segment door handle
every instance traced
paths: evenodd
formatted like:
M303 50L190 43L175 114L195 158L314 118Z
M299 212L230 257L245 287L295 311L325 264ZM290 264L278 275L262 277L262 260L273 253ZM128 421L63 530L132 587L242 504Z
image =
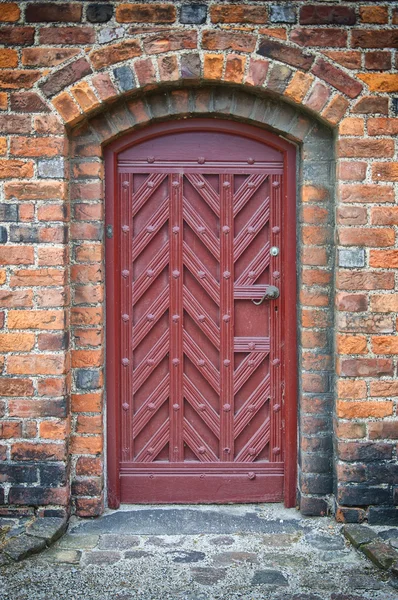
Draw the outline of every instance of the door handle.
M271 286L267 286L267 290L263 296L259 301L252 299L253 304L257 305L257 306L261 305L264 301L268 299L271 300L276 299L279 297L280 293L279 289L275 286L269 285Z

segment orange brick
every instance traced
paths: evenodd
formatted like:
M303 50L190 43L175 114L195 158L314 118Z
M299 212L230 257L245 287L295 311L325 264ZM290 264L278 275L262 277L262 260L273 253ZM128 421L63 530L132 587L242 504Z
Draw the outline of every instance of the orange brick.
M48 157L64 155L65 153L65 142L63 138L56 138L52 137L44 138L35 138L20 136L11 137L10 148L10 154L15 156L34 157L44 156Z
M362 136L364 132L364 119L357 117L347 117L341 121L339 127L339 131L341 135Z
M7 150L7 138L2 138L4 137L0 138L0 155L3 156L6 154Z
M17 3L5 3L1 5L0 16L0 22L15 22L19 20L20 16L20 9Z
M371 223L375 225L398 225L398 207L375 207L371 209Z
M216 80L220 80L222 76L223 70L224 59L224 55L220 54L208 54L210 53L204 55L204 79Z
M77 104L71 97L67 92L61 92L59 95L52 99L52 103L61 116L64 121L68 124L72 125L78 122L83 116Z
M74 334L75 339L77 347L92 346L96 347L101 345L103 341L103 329L75 329Z
M259 31L260 34L265 35L269 37L273 37L277 39L286 40L287 38L287 33L286 29L282 28L260 28Z
M121 4L116 7L116 21L126 23L134 22L139 23L173 23L176 19L176 8L171 4L158 3L154 4L142 3L128 4Z
M102 365L103 361L103 354L101 350L72 350L72 367L77 368L98 367Z
M10 282L10 287L27 286L47 286L62 285L65 281L66 272L62 269L49 269L30 269L16 270L11 277ZM29 250L32 248L26 248Z
M375 312L387 313L392 312L398 312L398 294L383 294L381 295L377 295L371 296L371 310Z
M0 92L0 110L6 110L8 105L8 94L5 92Z
M52 181L37 181L33 182L27 181L14 181L5 183L4 187L5 191L5 197L8 199L16 199L20 201L43 200L65 200L67 197L67 187L64 182Z
M38 248L38 266L62 266L67 264L67 251L64 247L58 248L54 247L46 248Z
M360 402L362 401L353 402L337 401L337 416L340 418L350 419L365 418L380 418L392 415L393 409L393 403L388 401L368 401Z
M398 268L398 250L371 250L369 263L371 267L386 268Z
M10 159L0 159L0 179L11 178L28 178L33 177L34 172L33 169L33 161L25 161Z
M367 84L371 92L380 92L393 93L398 91L398 74L392 73L358 73L357 77Z
M28 265L34 263L34 251L33 247L9 246L2 246L0 249L0 265Z
M398 118L369 118L367 124L367 129L369 135L398 135Z
M140 47L138 40L133 39L132 40L128 40L96 50L93 50L90 54L91 61L94 67L98 70L116 63L122 62L138 56L142 53Z
M35 338L34 334L26 333L27 334L19 333L0 333L0 352L28 351L33 349L35 342Z
M246 61L246 57L241 56L230 53L227 56L225 72L224 76L224 80L229 82L236 83L242 83Z
M42 288L37 291L36 294L37 303L38 307L55 307L66 306L68 303L69 295L67 290L63 288Z
M360 21L363 23L380 24L384 24L388 23L388 6L370 6L360 6L359 9Z
M374 203L377 197L377 203L393 203L395 199L394 190L393 186L364 184L365 185L357 184L341 184L339 188L341 202L354 203ZM381 163L385 165L389 163Z
M89 307L83 308L79 308L73 307L71 313L71 323L74 325L100 325L103 321L103 312L101 307L97 307L93 308Z
M103 449L102 437L98 436L71 436L70 441L70 450L72 454L100 454Z
M321 186L304 185L302 189L302 196L303 202L321 202L330 199L330 192L325 188Z
M390 181L394 182L398 181L398 162L389 162L383 163L374 163L372 166L372 179L375 181Z
M210 8L210 15L212 23L237 23L260 24L267 23L268 17L266 8L263 6L248 5L246 6L237 4L239 5L215 5Z
M395 145L394 144L394 140L390 139L366 139L344 138L339 140L338 145L338 156L345 158L361 158L359 157L367 158L390 157L394 156Z
M60 310L10 310L8 316L8 325L9 329L40 329L51 330L64 329L64 311Z
M309 89L314 79L312 75L307 74L300 71L297 71L290 82L283 94L293 100L294 102L301 103Z
M337 390L338 398L345 399L361 399L366 398L367 394L367 389L366 382L362 380L351 380L339 379L337 382Z
M97 98L91 86L86 82L81 82L71 88L71 92L74 97L82 109L86 112L94 109L100 106L101 102Z
M337 335L337 349L340 354L367 354L367 341L365 336L343 335Z
M83 243L75 248L75 258L77 262L88 263L97 263L102 261L103 255L103 251L101 245L96 244Z
M100 412L102 408L102 395L99 393L90 393L86 394L72 394L71 398L71 402L72 412L89 412L91 413L96 412Z
M0 68L12 67L16 67L18 64L18 55L16 51L11 49L0 48ZM1 20L1 10L0 12L0 22Z
M353 246L380 247L391 246L395 244L395 233L392 228L377 228L373 229L369 228L355 228L352 227L348 228L341 228L338 233L340 245Z
M398 397L398 380L385 380L381 381L370 381L370 397Z
M39 425L39 437L45 439L49 439L62 440L66 438L68 428L67 421L63 420L58 420L56 421L42 421Z
M9 374L21 374L44 375L60 375L65 373L65 357L62 355L36 355L30 354L25 356L21 355L11 356L8 357L7 366L7 370Z
M78 415L76 423L76 432L80 434L101 434L103 425L102 420L102 415L95 415L91 416L85 415Z
M398 354L398 337L390 336L372 336L372 349L375 354Z

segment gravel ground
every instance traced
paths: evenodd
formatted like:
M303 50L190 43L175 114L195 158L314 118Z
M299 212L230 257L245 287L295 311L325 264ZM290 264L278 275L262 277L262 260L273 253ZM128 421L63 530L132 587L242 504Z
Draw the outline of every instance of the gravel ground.
M347 544L340 532L341 527L330 518L303 518L294 510L288 510L278 505L234 506L216 507L126 507L120 511L108 511L101 519L92 520L72 519L67 534L51 548L22 562L0 568L0 598L6 600L194 600L398 600L398 583L388 579L388 575L377 569L363 556Z

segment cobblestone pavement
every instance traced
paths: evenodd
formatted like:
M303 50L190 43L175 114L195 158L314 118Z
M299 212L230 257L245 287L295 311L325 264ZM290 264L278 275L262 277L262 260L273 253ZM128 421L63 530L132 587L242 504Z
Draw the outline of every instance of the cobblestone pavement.
M67 534L50 548L22 562L3 566L0 570L0 598L6 600L216 600L398 600L398 583L375 567L343 538L340 525L328 518L303 518L294 510L288 510L278 505L234 506L217 507L127 507L119 511L108 511L105 516L95 520L72 519Z

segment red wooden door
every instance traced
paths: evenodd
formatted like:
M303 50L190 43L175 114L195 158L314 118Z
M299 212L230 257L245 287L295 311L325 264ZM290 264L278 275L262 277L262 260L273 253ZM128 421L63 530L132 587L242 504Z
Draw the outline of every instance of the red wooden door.
M117 170L111 214L116 250L111 277L116 291L115 350L115 394L113 398L118 448L116 452L121 502L242 502L283 500L285 468L284 382L286 369L285 334L286 245L284 241L286 213L286 152L249 136L239 125L229 131L214 122L195 121L169 130L167 126L156 135L149 135L117 153L115 164Z

